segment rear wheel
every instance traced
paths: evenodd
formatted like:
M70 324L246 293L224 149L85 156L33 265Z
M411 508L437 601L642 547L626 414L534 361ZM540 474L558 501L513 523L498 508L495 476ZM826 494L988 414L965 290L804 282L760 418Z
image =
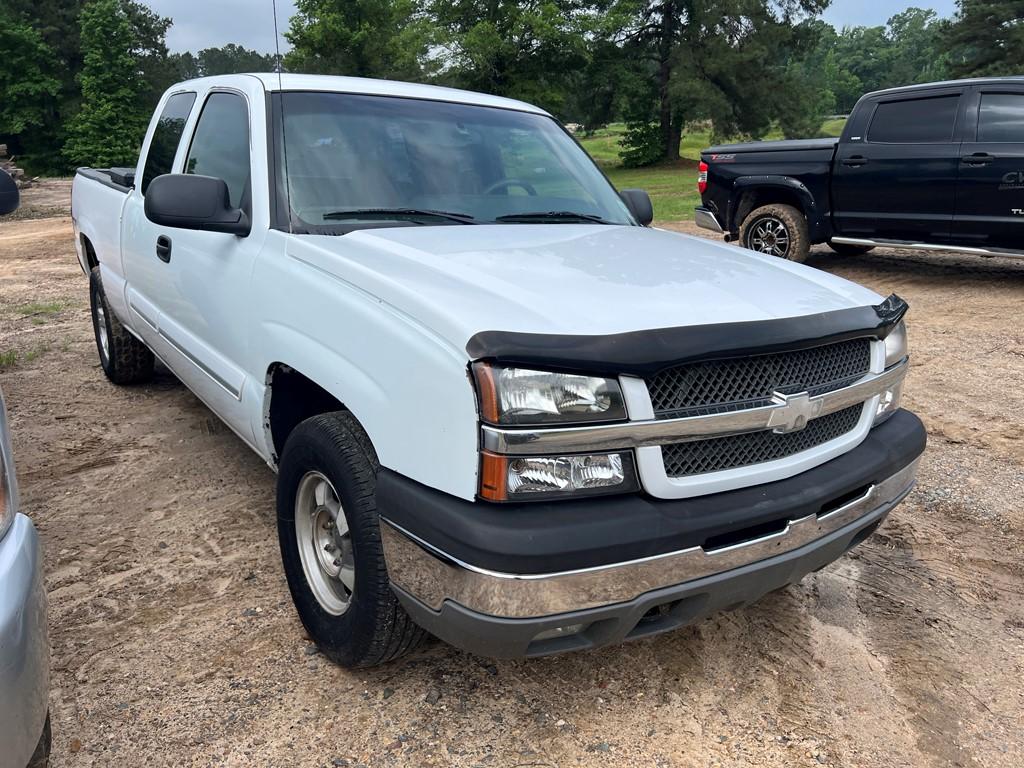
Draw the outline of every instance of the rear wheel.
M875 246L856 245L843 243L837 243L829 241L828 245L835 253L841 256L853 256L862 255L874 250Z
M782 204L769 204L758 208L750 212L740 226L739 239L743 247L765 254L798 262L806 261L810 246L807 223L802 213L793 206Z
M120 385L145 383L153 378L155 362L153 354L144 344L130 333L111 310L105 296L99 267L94 267L90 274L90 299L92 319L98 353L104 373L111 382Z
M297 426L287 440L280 463L277 500L279 541L285 573L293 601L304 627L326 657L345 667L367 667L390 661L414 648L426 633L412 621L391 590L380 535L375 496L376 476L379 466L372 445L356 419L345 411L316 416Z
M35 750L26 768L45 768L47 767L51 749L52 736L50 714L47 713L43 731L38 742Z

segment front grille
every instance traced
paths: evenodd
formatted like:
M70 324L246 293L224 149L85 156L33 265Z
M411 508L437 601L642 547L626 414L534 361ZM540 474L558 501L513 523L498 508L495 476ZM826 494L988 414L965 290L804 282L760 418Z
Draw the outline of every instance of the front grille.
M813 396L852 384L870 371L871 341L867 338L860 338L806 349L761 355L699 362L664 370L647 381L656 418L676 418L725 412L769 405L773 393L793 394L807 391Z
M852 431L857 425L863 410L862 403L807 422L807 427L800 431L785 433L776 433L770 430L693 441L663 446L662 451L666 475L671 478L685 477L747 466L771 461L799 453L821 445Z

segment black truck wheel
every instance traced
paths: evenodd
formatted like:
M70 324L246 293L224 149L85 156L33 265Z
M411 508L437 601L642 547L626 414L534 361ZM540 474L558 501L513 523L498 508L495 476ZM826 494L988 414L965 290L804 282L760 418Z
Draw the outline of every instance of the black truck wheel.
M740 225L739 242L746 248L762 253L798 262L805 262L810 248L807 222L802 212L792 206L784 204L769 204L755 209L748 214Z
M853 245L854 244L837 243L829 241L828 245L837 255L844 256L855 256L862 255L874 250L875 246Z
M345 411L314 416L297 426L288 438L280 462L277 491L278 534L285 574L291 595L303 626L325 656L344 667L369 667L395 659L413 649L422 639L426 632L413 622L391 590L381 541L375 495L378 461L370 440L355 418Z
M90 300L92 320L100 363L107 378L115 384L124 385L145 383L153 379L155 362L153 353L126 329L111 310L105 296L99 267L94 267L90 274Z

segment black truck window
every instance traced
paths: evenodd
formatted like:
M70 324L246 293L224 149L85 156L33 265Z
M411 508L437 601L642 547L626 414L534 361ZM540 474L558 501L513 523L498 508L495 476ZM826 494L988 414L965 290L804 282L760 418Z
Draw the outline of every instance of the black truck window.
M880 143L944 143L952 141L959 99L959 94L938 97L882 102L876 109L868 133L868 141Z
M144 194L150 182L158 176L170 173L175 155L184 130L185 124L196 99L196 92L187 92L173 95L168 100L156 126L147 156L140 190Z
M240 207L250 176L249 137L249 123L246 101L238 94L214 91L207 99L197 124L185 166L185 173L210 176L222 179L227 183L232 206Z
M981 96L980 116L977 141L984 143L1024 143L1024 93L1010 94L986 93Z

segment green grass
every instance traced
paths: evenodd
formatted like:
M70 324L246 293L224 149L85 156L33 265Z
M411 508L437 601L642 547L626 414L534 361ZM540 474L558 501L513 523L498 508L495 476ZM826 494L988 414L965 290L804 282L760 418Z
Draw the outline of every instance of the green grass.
M697 165L701 151L713 144L709 130L695 130L684 133L680 146L681 159L678 163L659 165L636 169L623 169L619 155L621 141L625 131L624 123L612 123L589 134L579 136L580 143L602 168L617 188L641 188L647 190L652 199L656 221L666 222L692 219L693 209L701 202L696 187ZM826 136L839 136L846 120L838 119L825 121L820 132ZM779 130L771 130L763 139L774 140L784 138Z
M43 342L22 353L13 349L0 352L0 371L4 371L15 367L20 364L28 364L33 362L41 357L52 349L52 345L47 342Z
M0 372L15 366L19 357L17 350L7 350L0 353Z
M66 306L64 302L46 302L44 303L36 302L26 304L15 307L15 312L24 317L42 315L55 315L60 313Z

